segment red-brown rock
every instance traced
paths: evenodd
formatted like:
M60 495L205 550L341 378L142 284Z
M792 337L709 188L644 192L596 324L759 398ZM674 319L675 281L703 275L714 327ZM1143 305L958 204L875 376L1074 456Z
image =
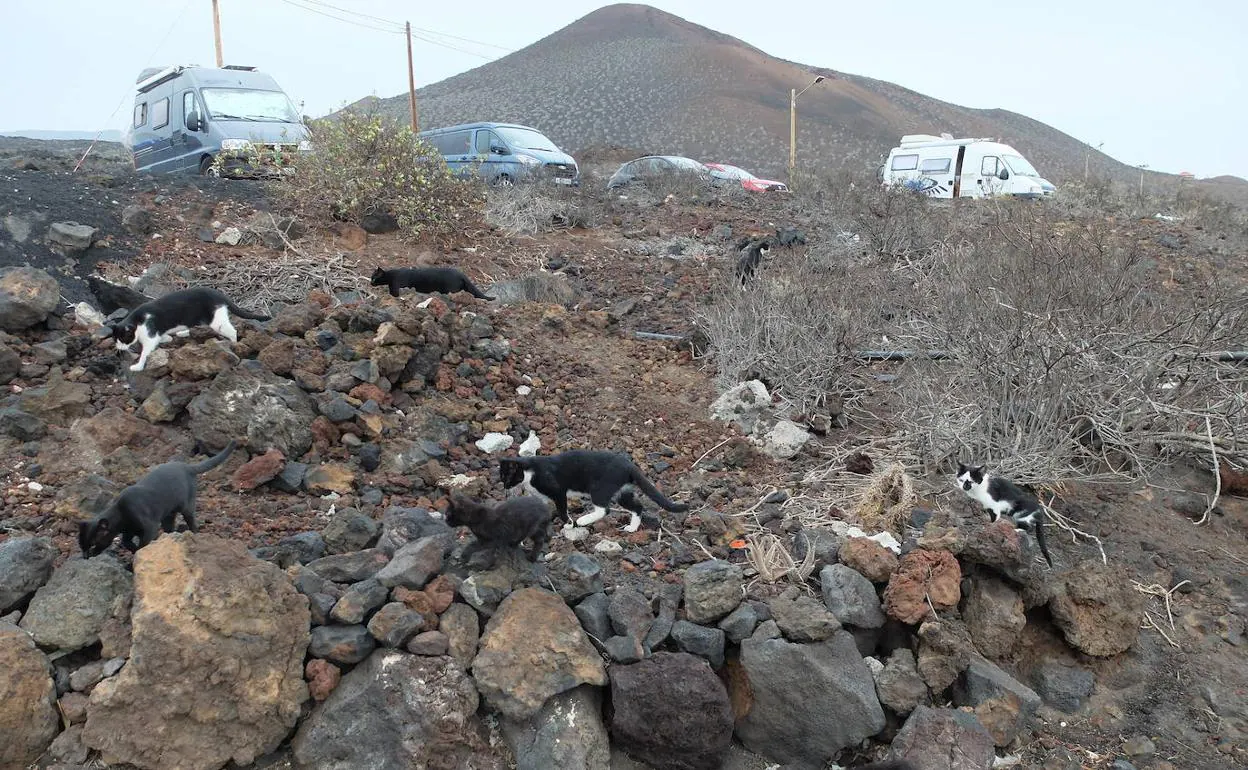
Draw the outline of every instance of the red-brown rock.
M455 594L455 588L452 582L444 575L439 575L430 582L423 590L429 597L432 603L432 609L439 615L446 611L453 602Z
M932 551L917 549L904 556L889 581L883 595L885 612L890 616L908 624L917 624L930 616L932 609L941 610L956 607L960 598L961 569L957 559L949 551Z
M309 692L315 701L319 702L324 701L337 686L341 679L341 671L331 662L321 659L313 659L308 662L305 672L305 677L308 682Z
M388 405L390 402L390 395L374 384L370 383L361 383L349 391L349 395L362 401L374 400L380 405Z
M867 538L849 537L841 544L839 555L840 562L854 569L873 582L880 583L887 582L898 566L898 558L893 552L876 542Z
M281 472L286 460L282 452L275 448L268 450L265 454L254 457L235 471L231 478L231 483L234 489L239 491L252 490L273 479Z
M310 428L313 438L314 446L322 451L337 444L341 437L339 430L325 415L318 415L311 423Z
M295 361L295 345L293 340L289 338L283 338L270 343L260 351L257 357L260 362L273 373L285 376L289 375L294 367Z

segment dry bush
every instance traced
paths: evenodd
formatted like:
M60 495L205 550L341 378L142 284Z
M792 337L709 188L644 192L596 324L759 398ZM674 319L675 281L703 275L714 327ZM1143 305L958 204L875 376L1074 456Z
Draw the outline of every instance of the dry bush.
M951 355L949 360L914 360L902 378L900 419L910 450L934 466L959 460L984 461L1025 482L1075 478L1135 478L1148 475L1155 464L1177 454L1208 453L1205 418L1224 457L1240 463L1248 454L1244 372L1201 356L1207 352L1231 348L1248 334L1244 294L1230 295L1215 285L1185 294L1154 289L1153 266L1137 252L1118 243L1102 219L1086 223L1060 222L1044 207L999 206L992 209L1001 219L975 240L939 249L916 271L915 300L926 309L902 331L902 345L912 350L939 349Z
M292 173L273 183L273 191L279 204L308 221L338 220L359 223L371 215L391 215L397 218L402 236L413 240L426 233L439 236L461 230L466 222L479 218L481 195L480 182L453 177L437 150L414 136L409 126L386 116L347 110L332 119L318 122L313 136L313 151L297 159Z
M716 385L721 392L744 380L759 379L801 414L814 412L829 399L849 401L862 389L862 368L855 355L879 321L882 291L877 267L851 264L848 260L817 249L804 254L777 248L761 266L756 277L743 288L731 270L696 311L698 325L709 340L708 355L716 370Z
M514 235L531 235L559 228L595 228L601 225L605 215L603 198L597 179L583 177L579 187L552 184L545 180L541 180L491 188L486 196L485 219L488 224Z
M950 203L938 203L902 186L884 187L872 173L840 171L829 174L807 172L798 175L790 202L790 208L795 218L814 218L839 230L857 234L873 253L896 258L911 259L921 256L938 243L948 238L949 219L953 208Z

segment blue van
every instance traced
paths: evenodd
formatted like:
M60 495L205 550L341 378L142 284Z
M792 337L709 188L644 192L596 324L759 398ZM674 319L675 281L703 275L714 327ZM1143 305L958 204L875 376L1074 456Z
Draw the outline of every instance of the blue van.
M552 141L536 129L522 125L487 122L478 122L423 131L417 135L438 150L453 173L466 176L478 167L481 178L492 185L508 185L520 180L546 177L557 184L578 186L580 182L578 166L573 158L559 149Z
M310 134L292 103L272 77L249 66L232 65L221 68L178 66L145 68L138 77L131 125L127 132L135 170L158 173L195 172L207 175L251 176L275 174L285 162L310 149Z

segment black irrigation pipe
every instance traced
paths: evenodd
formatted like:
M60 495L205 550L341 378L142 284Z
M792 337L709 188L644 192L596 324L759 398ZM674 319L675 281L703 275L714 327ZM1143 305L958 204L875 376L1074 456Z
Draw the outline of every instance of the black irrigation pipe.
M914 358L925 358L931 360L946 360L954 358L948 351L929 350L922 353L904 350L864 350L857 353L855 357L865 361L902 361ZM1220 362L1248 362L1248 350L1240 351L1218 351L1200 354L1201 357L1213 358ZM680 342L688 339L688 335L680 335L654 332L634 331L633 335L638 339L675 342Z

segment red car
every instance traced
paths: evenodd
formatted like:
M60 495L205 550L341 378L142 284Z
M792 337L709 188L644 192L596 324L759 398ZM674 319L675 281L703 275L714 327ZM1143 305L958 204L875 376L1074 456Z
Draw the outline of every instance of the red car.
M722 163L704 163L705 166L711 170L712 175L721 179L732 179L740 181L744 189L753 192L776 191L788 191L787 185L782 182L758 178L749 172L736 166Z

